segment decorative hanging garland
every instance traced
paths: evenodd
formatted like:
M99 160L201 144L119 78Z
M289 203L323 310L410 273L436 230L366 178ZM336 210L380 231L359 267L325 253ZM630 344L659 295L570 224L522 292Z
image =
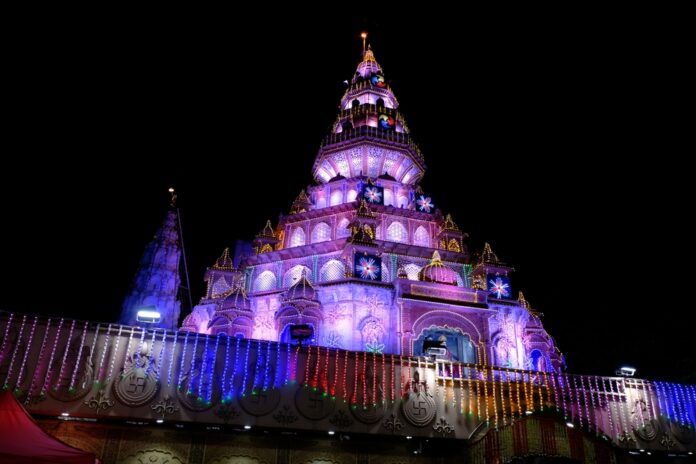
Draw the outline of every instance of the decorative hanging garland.
M15 384L15 392L21 387L21 385L23 378L23 374L25 370L27 360L33 343L33 339L38 320L38 316L35 316L32 325L26 348L24 354L19 370Z
M40 350L35 369L25 402L25 406L29 404L32 395L34 394L36 385L41 374L42 367L46 344L50 330L51 326L52 319L48 318L44 334L41 345ZM48 365L46 375L48 374L48 370L49 366Z
M79 350L77 356L76 362L73 370L69 386L69 392L75 392L75 385L77 373L79 368L83 350L85 340L89 323L86 320L85 322L82 335L80 341Z
M105 383L111 382L113 372L115 365L116 357L118 352L123 326L119 325L119 329L116 337L116 341L114 349L111 355L109 370Z
M190 332L186 332L184 339L182 351L181 353L181 357L178 377L177 384L178 389L181 390L183 386L183 378L185 370L184 368L188 342ZM194 355L195 357L195 352Z

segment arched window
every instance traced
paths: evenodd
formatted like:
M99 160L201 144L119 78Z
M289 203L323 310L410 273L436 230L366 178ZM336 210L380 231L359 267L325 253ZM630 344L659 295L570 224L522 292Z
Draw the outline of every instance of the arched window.
M301 246L305 245L305 234L304 230L300 227L296 227L292 233L290 240L289 247L294 247Z
M387 240L395 242L406 243L408 242L408 233L404 225L399 222L395 221L387 228Z
M332 206L341 204L343 199L343 195L342 191L338 190L336 190L331 193L330 201L330 205Z
M385 187L384 194L384 205L387 206L393 206L394 202L393 194L390 189L386 188Z
M390 282L393 280L390 275L389 269L384 261L383 261L381 265L381 280L384 282Z
M403 208L407 208L408 204L408 198L404 196L399 196L398 199L398 207Z
M535 371L546 371L545 361L544 357L540 350L535 349L530 352L530 361L529 359L531 369Z
M376 106L379 107L384 107L385 103L383 97L382 99L381 97L376 100Z
M276 288L277 279L274 273L270 271L264 271L254 280L254 291L258 292L271 290Z
M349 219L347 218L342 218L338 223L336 230L336 237L338 238L342 238L350 236L351 232L348 228L349 224Z
M284 287L289 287L302 277L301 276L304 269L307 279L311 281L311 271L308 267L301 265L296 265L286 272L284 276Z
M323 222L319 223L320 224L315 225L312 231L311 238L311 243L317 243L331 240L331 229L329 225Z
M407 278L410 280L418 281L419 279L418 275L421 269L421 267L415 264L408 264L403 267L404 272L407 274Z
M430 247L430 237L428 232L425 227L419 226L416 230L414 234L414 244L420 246L426 247Z
M447 327L437 327L431 326L422 333L414 342L414 355L418 356L426 354L423 349L423 344L426 340L434 342L438 342L446 348L446 358L452 361L467 363L475 363L476 359L474 346L470 339L469 335L463 334L460 330Z
M357 191L353 189L352 189L348 191L347 198L346 202L354 202L357 197Z
M356 108L360 106L360 101L358 99L354 99L351 104L353 108Z
M345 277L345 268L344 264L337 260L330 260L321 267L320 274L320 281L330 281L342 279Z

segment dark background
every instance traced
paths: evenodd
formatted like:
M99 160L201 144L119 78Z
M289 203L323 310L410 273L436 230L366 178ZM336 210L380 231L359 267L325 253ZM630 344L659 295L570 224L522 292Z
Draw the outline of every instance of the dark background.
M681 63L687 61L676 52L679 30L657 29L659 19L562 14L555 20L466 15L443 11L435 16L416 13L410 18L330 15L320 22L305 16L292 20L257 17L192 17L175 21L153 17L111 22L97 16L91 21L27 21L7 42L6 143L0 180L3 207L1 238L3 275L0 310L115 321L143 250L162 220L168 204L167 186L174 185L178 192L195 303L203 293L203 270L237 239L251 239L270 217L274 223L311 179L311 168L319 143L336 116L338 101L361 56L360 31L369 30L369 40L429 165L422 186L470 237L469 248L478 251L487 240L500 258L516 268L512 283L544 316L545 327L556 338L572 372L610 375L620 364L634 365L640 377L695 381L690 325L694 288L689 257L692 237L688 163L671 158L694 152L678 140L693 130L682 117Z

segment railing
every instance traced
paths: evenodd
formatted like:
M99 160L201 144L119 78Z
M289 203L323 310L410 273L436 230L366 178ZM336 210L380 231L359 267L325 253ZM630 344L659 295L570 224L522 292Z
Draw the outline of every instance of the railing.
M560 414L568 424L598 435L622 447L656 447L660 436L674 447L694 450L695 386L628 378L592 376L522 370L370 352L353 352L334 348L311 346L301 347L284 343L161 330L0 312L0 380L4 388L13 391L32 413L39 414L186 422L186 421L308 429L320 428L392 434L470 438L481 426L499 429L532 414Z
M416 161L422 165L424 162L424 158L417 145L412 140L409 134L402 132L397 132L393 130L385 130L380 128L368 126L363 126L344 130L339 133L331 133L324 138L321 143L321 147L328 145L349 141L361 137L371 137L380 139L386 141L406 145L416 156Z

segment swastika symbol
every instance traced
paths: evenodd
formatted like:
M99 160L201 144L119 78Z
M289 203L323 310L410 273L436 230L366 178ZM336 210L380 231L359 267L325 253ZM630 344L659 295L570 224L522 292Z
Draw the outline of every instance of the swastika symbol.
M130 380L127 392L133 394L137 394L139 388L141 393L145 390L146 380L144 377L140 377L133 375L128 379Z

